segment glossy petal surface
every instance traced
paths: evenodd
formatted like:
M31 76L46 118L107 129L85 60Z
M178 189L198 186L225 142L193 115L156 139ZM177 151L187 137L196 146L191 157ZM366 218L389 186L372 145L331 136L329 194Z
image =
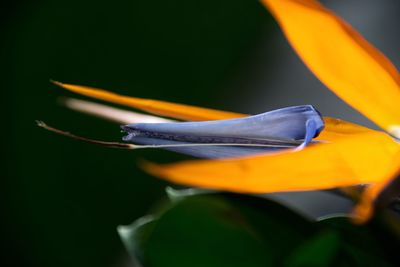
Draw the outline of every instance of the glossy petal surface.
M296 106L279 109L257 115L241 118L225 120L220 120L196 122L162 123L142 124L138 123L125 126L125 128L142 131L157 132L168 134L177 134L203 136L223 136L247 138L260 139L280 139L297 140L305 138L306 124L307 120L313 120L317 125L317 136L324 126L324 123L318 111L313 107L309 105L304 106Z
M341 138L356 134L372 132L377 133L378 131L356 124L339 119L325 116L323 118L325 123L325 127L324 129L317 138L319 140L334 141ZM381 134L385 134L382 131Z
M220 120L196 122L154 123L141 123L131 124L121 127L128 135L124 137L124 141L144 145L203 144L214 144L214 146L194 146L190 147L186 146L167 148L174 151L200 157L212 158L233 157L297 147L298 146L304 147L311 142L313 138L319 134L324 127L324 123L318 111L310 105L298 106L284 108L249 117L224 120ZM227 144L226 146L215 146L216 144L220 145Z
M271 146L249 146L227 145L206 145L208 144L194 145L193 143L172 141L168 140L145 138L137 138L135 142L136 144L145 145L155 148L161 148L178 153L184 154L199 158L213 159L228 158L233 158L246 156L258 154L264 154L270 152L296 147L295 145L285 147Z
M128 106L147 111L147 112L182 120L213 120L237 118L248 116L247 114L226 112L217 110L197 107L196 106L184 105L169 102L147 99L143 99L132 97L119 95L114 93L99 89L77 85L68 84L56 82L55 84L63 88L79 94L114 103ZM365 127L342 120L328 117L324 117L325 124L325 128L318 138L319 140L334 141L339 138L339 139L351 134L356 134L362 132L375 132L375 131ZM142 103L142 101L156 105L156 103L162 103L162 109L156 109L150 108ZM199 114L193 111L201 112ZM186 112L186 110L191 111L193 112Z
M262 0L263 4L270 10L277 20L291 45L304 62L310 69L323 83L340 97L384 129L396 135L400 124L400 77L398 72L391 62L379 51L369 43L349 25L316 1L310 0Z
M312 145L300 151L290 152L285 151L272 154L237 159L223 160L215 160L189 161L180 163L163 165L145 164L145 169L149 172L172 182L192 186L246 193L261 193L300 190L315 190L378 182L392 174L393 158L400 150L400 145L393 141L391 137L377 132L360 133L341 139L334 143Z
M224 119L241 117L246 116L242 114L217 110L198 107L156 100L139 98L120 95L100 89L84 86L68 84L57 82L52 82L55 84L63 88L76 93L90 97L118 104L127 106L146 111L147 112L159 115L184 120L190 120L197 121L215 119Z

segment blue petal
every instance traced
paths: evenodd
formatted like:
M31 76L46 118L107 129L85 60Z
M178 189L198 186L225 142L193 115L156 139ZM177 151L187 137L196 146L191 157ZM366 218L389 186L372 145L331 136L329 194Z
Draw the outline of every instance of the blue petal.
M249 155L265 153L270 152L277 151L282 149L282 147L276 148L278 147L246 146L224 146L213 144L207 145L203 144L200 146L197 144L181 142L160 139L144 138L139 137L135 139L135 144L145 145L147 146L156 148L160 146L164 149L171 151L188 155L195 157L202 158L218 158L239 157Z
M122 139L136 144L146 145L199 144L210 144L210 146L202 146L165 148L181 153L188 154L199 157L216 158L221 157L240 156L271 151L275 151L282 148L299 147L303 147L312 141L312 138L316 137L324 127L324 123L319 112L315 108L309 105L284 108L249 117L235 119L211 121L197 122L155 123L151 124L144 123L130 124L121 128L129 134ZM213 146L213 144L228 144L225 146ZM261 147L253 147L258 144ZM227 145L234 144L234 146Z

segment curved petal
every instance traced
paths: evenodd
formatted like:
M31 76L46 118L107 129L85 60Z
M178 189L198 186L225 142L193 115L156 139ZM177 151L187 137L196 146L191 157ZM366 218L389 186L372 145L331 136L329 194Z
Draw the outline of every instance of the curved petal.
M62 100L62 104L71 109L80 112L84 113L101 118L120 124L141 123L170 123L175 121L156 116L144 114L136 112L121 109L109 106L88 101L81 100L72 98L66 98Z
M186 105L178 104L169 102L147 99L143 99L132 97L119 95L114 93L99 89L77 85L67 84L53 81L53 83L72 92L90 97L114 103L128 106L143 110L163 116L168 116L177 119L192 121L193 120L212 120L236 118L250 116L247 114L235 113ZM325 128L317 139L329 141L333 141L339 138L345 137L350 134L356 134L363 132L374 131L374 130L339 119L328 117L324 117L325 124ZM88 107L84 107L79 110L85 113L87 108ZM86 112L90 113L91 113L91 109Z
M173 103L156 100L131 97L120 95L103 90L90 87L62 83L53 81L53 83L63 88L76 93L98 99L139 109L151 113L163 116L184 120L190 120L197 121L215 119L213 120L232 118L242 117L246 115L236 113L204 108L187 105Z
M307 121L313 121L316 126L315 134L316 136L321 132L324 127L324 123L318 111L312 105L304 105L302 106L295 106L283 108L248 117L223 120L216 120L196 122L157 123L156 124L138 123L130 124L123 127L128 131L137 131L173 135L194 136L225 137L238 138L283 140L290 141L304 139L306 134L306 125Z
M355 134L331 144L316 144L299 151L288 150L277 153L237 159L219 160L209 160L189 161L180 163L161 165L146 163L143 167L150 173L175 183L191 186L245 193L262 193L301 190L314 190L378 182L390 175L394 155L400 151L400 145L387 135L379 132L369 132L360 134Z
M379 182L373 184L367 188L365 190L361 195L361 197L358 203L353 212L355 216L355 221L359 223L363 223L370 219L374 212L375 208L382 209L384 208L397 197L399 196L400 180L400 153L398 153L393 159L387 176Z
M263 4L269 9L278 21L288 40L302 60L323 83L344 100L380 126L394 135L400 136L400 75L392 63L379 51L369 43L349 25L315 0L262 0Z
M127 134L122 140L136 144L160 146L169 145L165 149L198 157L207 158L224 158L244 156L252 154L258 154L290 148L294 148L301 149L313 141L311 140L320 133L324 127L324 122L319 112L312 105L305 105L301 106L294 106L271 111L256 115L247 117L224 120L218 120L195 122L151 123L135 123L121 127ZM178 146L173 147L174 143Z
M339 119L325 116L323 117L325 124L325 128L315 140L320 140L332 142L342 138L346 138L350 135L365 133L372 132L378 132L378 131L356 124L352 123Z

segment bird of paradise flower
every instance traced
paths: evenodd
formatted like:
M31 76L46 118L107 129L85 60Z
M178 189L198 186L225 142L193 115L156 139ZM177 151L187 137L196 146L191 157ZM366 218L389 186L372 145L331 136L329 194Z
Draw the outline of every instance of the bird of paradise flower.
M304 190L317 190L364 184L369 184L355 210L358 220L363 222L371 216L379 198L385 193L391 192L390 184L396 183L400 170L400 108L400 75L392 63L349 25L315 0L261 0L262 4L273 14L289 42L305 64L325 85L345 101L380 126L383 131L374 130L335 118L323 117L323 122L318 112L310 106L293 107L252 117L242 114L153 100L123 96L93 88L56 82L59 86L79 94L131 107L161 116L186 121L218 121L214 122L192 122L183 133L180 124L159 117L135 114L96 104L70 99L66 104L74 109L115 120L121 123L146 122L141 124L131 124L123 128L128 134L125 140L147 145L164 147L187 154L191 135L203 126L211 134L222 125L224 136L201 136L203 148L196 147L194 156L207 157L210 152L206 147L222 145L214 159L196 160L162 165L147 163L143 166L148 172L172 182L185 185L244 193L262 193ZM295 130L284 123L277 126L278 132L290 134L285 136L266 130L267 138L248 138L248 131L245 136L228 134L230 128L239 127L264 121L264 123L249 129L256 132L268 126L269 118L275 126L279 120L289 120L290 124L301 121ZM116 146L135 148L135 146L112 143ZM163 123L149 126L150 122Z

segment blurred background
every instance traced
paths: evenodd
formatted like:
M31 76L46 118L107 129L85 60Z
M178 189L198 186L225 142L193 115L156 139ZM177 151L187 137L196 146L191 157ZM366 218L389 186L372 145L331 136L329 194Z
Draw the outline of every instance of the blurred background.
M89 137L108 140L118 140L122 137L117 125L68 110L56 103L61 96L73 96L49 83L49 79L103 88L126 95L171 101L240 112L257 113L289 105L313 104L325 115L333 116L375 127L370 122L346 105L323 86L303 65L288 45L274 21L258 1L246 0L137 1L133 0L102 1L54 0L15 0L1 6L1 72L3 100L2 105L2 150L4 162L0 198L3 248L2 266L77 266L129 266L127 255L116 232L116 226L128 223L145 214L165 197L164 190L166 183L143 173L136 165L137 159L144 158L159 161L171 161L183 158L175 154L159 151L118 151L81 143L39 129L33 121L40 119L54 126ZM399 46L400 2L395 0L328 0L323 2L347 20L400 67ZM312 195L298 194L296 200L301 199L311 209L318 209ZM338 203L328 207L334 211L347 203ZM326 203L317 202L319 206L327 207Z

